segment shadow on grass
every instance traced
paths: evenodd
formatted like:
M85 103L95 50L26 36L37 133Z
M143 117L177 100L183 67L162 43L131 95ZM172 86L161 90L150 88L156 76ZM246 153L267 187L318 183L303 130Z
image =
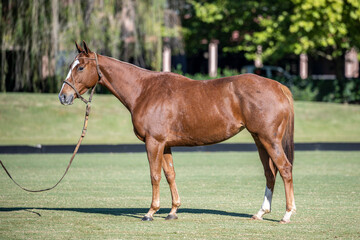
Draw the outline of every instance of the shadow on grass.
M20 207L6 208L0 207L0 212L26 211L33 213L41 217L41 214L35 211L37 210L62 211L69 211L83 213L100 214L104 214L118 216L125 216L142 219L140 218L147 213L148 209L144 208L44 208ZM250 219L252 215L241 213L230 212L218 210L206 209L179 208L178 212L179 214L184 213L197 214L201 214L218 215L236 217ZM158 211L159 214L166 214L170 212L170 208L165 208ZM265 219L268 221L274 221L269 219Z

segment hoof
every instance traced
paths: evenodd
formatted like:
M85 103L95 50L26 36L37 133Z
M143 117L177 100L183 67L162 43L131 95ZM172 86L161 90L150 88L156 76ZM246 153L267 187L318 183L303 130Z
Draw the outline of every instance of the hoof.
M175 214L170 214L164 219L167 220L174 220L178 219L177 215Z
M153 221L153 218L152 217L144 216L142 219L142 221Z
M257 215L253 215L251 218L251 220L263 220L263 218L259 218Z
M290 222L290 220L283 220L283 218L280 222L280 224L289 224Z

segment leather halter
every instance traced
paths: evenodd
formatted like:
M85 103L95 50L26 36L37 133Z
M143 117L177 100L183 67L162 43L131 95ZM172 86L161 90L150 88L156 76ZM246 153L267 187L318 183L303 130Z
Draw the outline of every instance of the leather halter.
M100 72L97 55L94 51L95 57L96 58L80 57L90 60L95 60L96 62L96 67L98 75L98 80L94 87L93 87L90 95L89 100L87 100L83 97L81 95L72 83L71 83L66 80L64 80L64 84L65 83L71 87L75 92L77 96L77 98L81 99L85 104L87 104L92 101L91 100L94 92L94 90L97 84L101 79L102 77L102 73ZM71 72L70 76L72 80L73 83L75 83L74 79Z

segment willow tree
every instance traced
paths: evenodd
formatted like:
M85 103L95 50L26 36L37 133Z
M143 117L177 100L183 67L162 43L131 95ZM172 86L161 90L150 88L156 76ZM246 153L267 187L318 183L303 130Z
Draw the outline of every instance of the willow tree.
M48 60L54 58L54 51L50 50L54 47L51 45L52 40L51 31L53 22L52 21L52 3L44 0L23 1L17 0L2 1L1 30L1 49L2 53L1 64L2 68L1 77L1 92L7 89L15 91L30 91L40 92L48 90L54 81L46 81L48 77L54 76L54 65ZM8 77L12 81L5 81Z
M114 0L91 0L87 1L65 0L60 1L54 0L34 0L30 1L14 0L5 0L0 2L1 14L0 31L1 53L0 91L16 91L53 92L57 91L69 63L74 56L74 41L84 40L94 49L100 53L109 55L138 65L160 71L161 65L161 56L163 38L171 35L165 25L164 12L168 5L166 0L145 0L141 1L129 0L118 1Z

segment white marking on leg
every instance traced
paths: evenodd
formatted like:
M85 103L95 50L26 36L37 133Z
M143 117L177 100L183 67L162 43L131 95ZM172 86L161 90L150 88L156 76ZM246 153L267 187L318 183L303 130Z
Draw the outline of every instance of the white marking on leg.
M273 194L271 190L266 186L264 197L264 200L260 210L258 212L255 216L259 219L262 219L263 215L271 212L271 208L272 196Z
M285 223L289 223L290 221L290 219L292 215L295 211L296 210L292 210L290 211L286 211L284 216L281 221Z
M266 212L267 212L267 213L271 211L271 207L272 197L273 194L271 190L266 186L264 198L264 201L261 208Z
M292 207L291 211L286 211L284 216L281 221L287 223L291 222L290 221L290 217L291 219L292 214L296 212L296 208L294 200L293 199Z
M284 222L290 222L290 218L292 214L292 211L286 211L286 212L282 220Z

